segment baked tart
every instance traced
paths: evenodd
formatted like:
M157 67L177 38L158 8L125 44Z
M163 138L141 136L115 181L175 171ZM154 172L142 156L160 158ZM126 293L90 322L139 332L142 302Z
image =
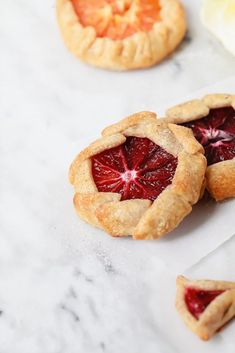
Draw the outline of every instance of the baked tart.
M205 155L207 159L208 165L206 176L207 189L215 200L220 201L231 197L235 197L235 96L226 94L213 94L206 96L200 100L193 100L169 109L166 113L167 117L166 121L181 125L192 129L195 137L201 143L205 150Z
M156 114L149 112L141 112L126 118L104 130L101 138L90 145L77 156L70 168L69 177L75 189L74 204L77 211L81 218L91 224L103 229L112 236L126 236L130 235L135 239L155 239L163 236L175 228L192 209L192 205L198 201L205 174L206 164L202 146L196 141L190 129L162 122L156 119Z
M57 15L58 21L64 41L69 50L84 62L103 68L118 70L133 69L148 67L154 65L162 60L177 47L182 40L186 30L186 24L184 10L178 0L57 0Z
M179 313L182 317L186 325L203 340L208 340L225 326L225 324L234 318L235 314L235 282L231 282L208 280L197 280L195 281L189 280L182 276L177 277L176 307Z

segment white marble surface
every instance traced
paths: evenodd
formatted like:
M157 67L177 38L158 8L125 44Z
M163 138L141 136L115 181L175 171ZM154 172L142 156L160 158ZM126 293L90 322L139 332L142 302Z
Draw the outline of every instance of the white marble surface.
M199 352L234 353L234 322L209 343L202 343L185 328L174 309L175 277L160 259L145 256L140 243L113 239L83 223L76 217L71 201L73 192L67 181L67 169L79 146L95 138L103 127L125 115L142 109L159 110L170 102L174 102L194 91L235 74L235 58L225 51L201 26L198 16L200 1L185 0L190 28L188 38L174 56L159 66L149 70L124 73L108 72L89 67L77 61L65 49L60 39L54 13L54 1L27 0L9 0L0 3L0 154L0 353L91 353L96 352L121 353L178 353ZM234 279L234 265L235 237L187 271L188 276L202 277L206 276ZM225 82L214 87L227 89ZM143 245L151 252L151 244Z

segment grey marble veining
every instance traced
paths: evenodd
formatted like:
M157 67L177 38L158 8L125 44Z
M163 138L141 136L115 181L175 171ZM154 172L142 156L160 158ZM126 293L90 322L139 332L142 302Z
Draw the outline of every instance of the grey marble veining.
M161 353L214 352L233 353L234 347L231 339L234 328L233 324L214 341L205 345L185 329L174 309L175 276L159 258L154 258L151 244L144 245L145 251L130 239L117 241L85 224L76 217L71 200L73 192L67 180L68 166L80 147L93 140L104 126L127 114L144 109L155 110L196 90L235 74L235 59L220 46L201 26L199 19L199 2L191 0L184 1L188 13L189 30L184 42L176 53L160 65L148 70L125 73L108 72L89 67L79 62L67 52L60 38L56 22L54 1L24 0L11 0L0 3L0 172L0 353L89 353L97 352L120 353ZM233 251L235 239L232 239L198 264L186 271L189 276L213 275L214 260L221 277L232 276L234 272Z

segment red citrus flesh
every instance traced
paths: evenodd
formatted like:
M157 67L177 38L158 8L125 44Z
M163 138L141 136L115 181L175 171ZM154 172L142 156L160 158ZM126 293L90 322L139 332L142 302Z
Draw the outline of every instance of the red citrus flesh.
M205 310L208 306L217 296L218 296L225 292L222 290L204 290L193 288L187 288L185 291L185 301L188 309L191 314L198 320L200 316Z
M155 200L166 187L171 184L177 165L177 158L167 152L162 148L146 138L128 137L124 144L102 152L92 157L92 171L94 180L99 192L112 192L121 194L121 200L136 199L144 199Z
M208 165L235 158L235 110L231 107L226 107L222 108L211 109L209 114L207 117L197 120L183 124L183 125L192 129L195 137L204 147L206 158L207 156Z
M81 24L85 27L91 26L95 29L98 37L107 37L114 40L123 39L132 35L138 31L150 31L153 27L154 23L160 20L160 11L161 9L159 0L72 0L73 5Z

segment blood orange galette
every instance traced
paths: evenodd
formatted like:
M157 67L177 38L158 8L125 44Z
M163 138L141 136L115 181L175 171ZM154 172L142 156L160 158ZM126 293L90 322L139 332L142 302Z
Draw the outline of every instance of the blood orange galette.
M172 124L157 122L155 113L144 112L133 115L105 129L102 137L79 154L72 164L70 170L70 180L75 189L74 205L79 215L87 222L103 229L113 236L126 236L131 235L136 239L150 239L159 238L174 229L191 210L193 205L198 201L206 167L206 162L201 145L195 139L190 129Z
M203 340L208 340L235 316L235 282L230 282L206 280L191 281L180 275L177 279L176 307L179 313L182 317L187 326Z
M176 48L184 36L186 28L184 11L178 0L57 0L57 16L63 38L65 43L69 50L82 60L90 64L104 68L120 70L148 67L159 62Z
M167 111L167 117L166 121L182 125L191 128L197 140L203 145L208 164L206 175L207 183L207 188L213 197L218 201L231 197L235 197L235 96L222 94L206 95L202 100L190 101L172 108Z

